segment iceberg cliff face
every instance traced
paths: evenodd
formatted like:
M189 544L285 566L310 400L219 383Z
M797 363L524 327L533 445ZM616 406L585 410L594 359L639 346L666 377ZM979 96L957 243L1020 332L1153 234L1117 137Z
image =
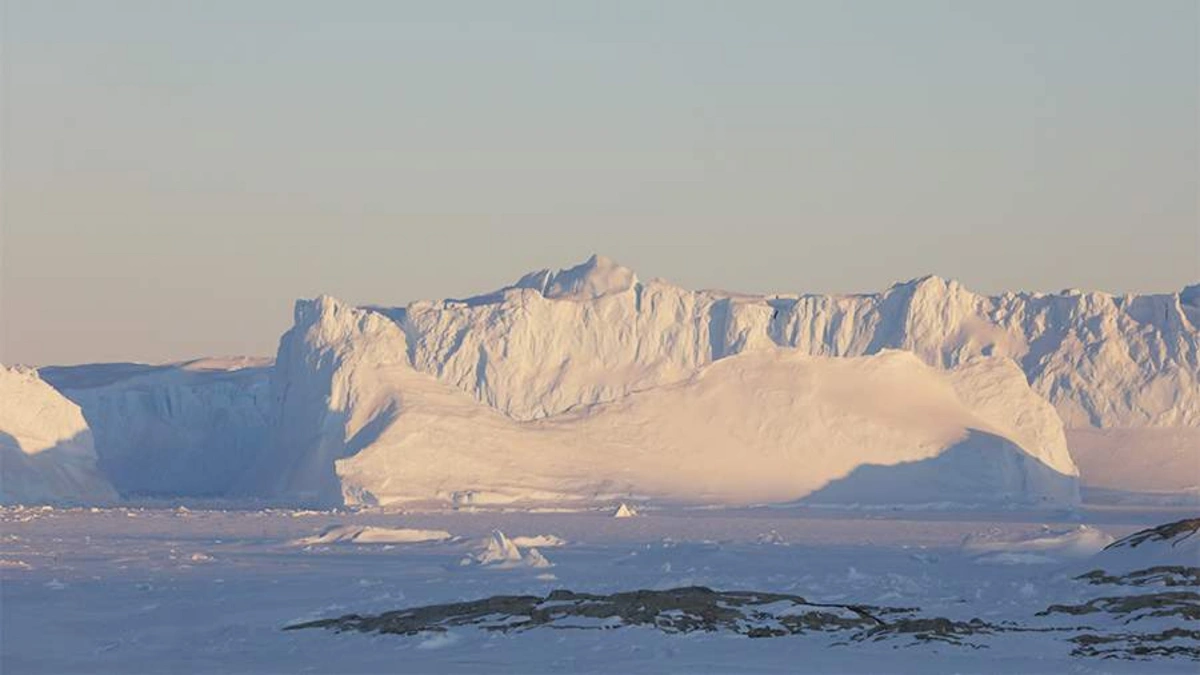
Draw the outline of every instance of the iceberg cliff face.
M249 359L206 359L179 364L152 366L137 364L104 364L40 369L41 375L81 408L95 437L100 466L121 493L128 496L197 497L227 496L266 444L271 410L269 361Z
M729 355L770 346L791 347L815 356L860 356L891 349L909 350L931 365L950 368L979 356L1007 356L1020 366L1032 388L1053 404L1068 427L1200 426L1200 286L1172 295L1122 296L1094 293L976 295L955 282L929 277L898 285L878 294L835 296L743 296L712 292L691 292L661 281L639 282L633 273L604 258L594 258L574 269L529 274L515 285L495 293L460 301L418 302L401 309L380 310L397 321L407 335L410 365L465 391L515 419L527 420L554 415L577 405L613 400L629 392L680 380L702 366Z
M1030 391L1019 369L1001 359L981 359L946 375L907 353L891 351L865 358L835 359L774 347L724 358L667 384L532 420L518 420L410 364L411 345L402 325L379 311L352 307L324 297L297 303L296 324L283 338L275 370L277 440L262 469L275 474L274 491L319 503L390 504L419 501L449 503L522 503L638 497L689 503L748 503L799 500L826 488L823 500L865 502L893 496L896 503L956 502L1029 505L1064 505L1077 501L1076 470L1066 449L1061 423L1051 407ZM882 477L903 471L912 489L879 494L853 472L873 466ZM527 358L532 352L509 352L509 359Z
M880 294L839 296L754 296L688 291L661 281L644 282L611 260L596 256L574 269L530 273L508 288L468 299L413 303L403 308L355 308L327 297L297 303L297 325L284 337L274 377L280 458L292 453L288 470L276 477L279 492L300 491L317 501L382 502L418 499L497 501L601 495L655 494L676 499L746 500L752 494L842 501L868 492L872 480L902 480L924 486L898 500L937 499L930 491L950 491L962 498L990 483L1027 487L993 491L1011 502L1073 501L1076 470L1063 436L1065 426L1126 427L1200 425L1200 391L1197 387L1197 292L1192 287L1177 295L1117 297L1098 293L980 296L934 276L896 285ZM758 383L772 367L794 376L792 398L808 395L788 358L888 355L890 349L907 352L945 374L910 372L915 381L941 378L971 421L959 421L939 442L862 438L860 448L839 445L849 434L835 425L803 441L843 459L814 470L811 456L796 465L762 463L782 484L766 476L713 487L701 474L689 475L686 489L644 478L660 471L646 457L670 457L671 465L751 447L765 454L798 441L794 428L808 412L787 408L777 424L754 416L777 414L757 405L752 391L712 396L723 404L672 426L678 411L701 404L677 391L729 376ZM925 465L882 473L857 468L874 466L869 447L885 448L883 467L942 459L935 474L975 474L959 487L926 481ZM633 467L622 473L597 465L589 453L618 458ZM721 433L747 419L759 420L736 441ZM717 468L718 458L696 462L726 479L741 470ZM690 428L707 430L697 443L678 443ZM875 409L854 424L868 429ZM988 469L973 458L988 449ZM809 365L804 368L836 371L839 365ZM621 448L642 451L626 458Z
M407 368L407 348L403 329L381 313L345 305L325 295L315 300L296 302L294 326L283 335L270 381L273 394L272 436L266 449L241 486L241 490L304 503L331 504L342 503L342 486L334 470L335 461L364 449L397 412L398 400L386 383L397 366Z
M0 367L0 498L0 503L105 503L116 499L116 492L98 470L92 435L78 407L41 380L33 369Z

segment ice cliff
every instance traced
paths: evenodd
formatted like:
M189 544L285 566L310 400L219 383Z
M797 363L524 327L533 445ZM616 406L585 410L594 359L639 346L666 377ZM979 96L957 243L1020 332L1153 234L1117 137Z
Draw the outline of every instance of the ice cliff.
M1058 506L1077 501L1076 470L1067 450L1060 421L1050 406L1029 389L1019 369L1004 359L979 358L945 374L908 353L893 350L861 358L816 357L771 345L708 363L664 386L644 386L607 402L586 401L553 415L520 420L411 365L412 346L402 324L379 311L354 307L326 297L296 304L296 325L283 337L274 373L280 437L258 473L276 477L275 491L325 503L393 504L402 502L497 503L645 498L687 503L749 503L806 499L841 503L959 503ZM880 491L875 482L902 475L907 485ZM591 285L587 293L591 303L612 297ZM528 358L540 349L510 353L512 359ZM585 361L588 375L610 376Z
M420 302L382 312L395 320L407 336L410 363L516 419L533 419L558 413L577 405L613 400L626 393L679 380L716 359L758 348L781 345L819 356L860 356L891 349L911 351L933 366L950 368L979 356L1005 356L1018 364L1032 387L1054 405L1068 427L1200 426L1200 286L1190 286L1178 294L1127 296L1069 291L1058 294L1009 293L992 297L975 294L955 282L930 276L898 285L878 294L753 296L686 290L659 280L640 282L634 273L605 258L595 257L569 270L528 274L512 287L473 299Z
M40 369L40 375L81 408L94 437L101 467L122 495L144 497L229 497L267 442L272 411L268 359L202 359L185 363L156 366L137 364L101 364Z

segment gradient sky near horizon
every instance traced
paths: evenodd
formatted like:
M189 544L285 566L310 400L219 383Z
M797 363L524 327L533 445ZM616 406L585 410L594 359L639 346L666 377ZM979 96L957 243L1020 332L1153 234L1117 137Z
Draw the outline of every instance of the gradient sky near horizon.
M1173 291L1200 278L1200 11L1195 0L1138 2L1074 1L492 2L114 1L3 0L0 213L0 362L42 364L114 360L160 361L212 354L270 354L290 321L292 299L326 292L356 303L402 304L414 299L464 296L502 286L532 269L569 266L598 251L650 276L698 287L764 292L845 292L873 290L926 273L956 278L973 289Z

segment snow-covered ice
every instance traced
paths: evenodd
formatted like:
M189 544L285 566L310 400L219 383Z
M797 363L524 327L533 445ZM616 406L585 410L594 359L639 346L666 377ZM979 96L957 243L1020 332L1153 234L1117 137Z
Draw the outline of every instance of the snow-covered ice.
M510 538L513 544L521 548L530 548L537 547L544 548L564 546L568 543L560 537L550 534L545 534L541 535L515 536Z
M300 538L294 541L297 545L313 545L347 543L360 544L385 544L414 543L445 540L452 537L451 533L440 530L433 530L353 525L333 525L316 535Z
M1109 614L1070 615L1096 598L1147 590L1098 585L1073 579L1116 550L1045 565L984 565L962 539L988 532L992 541L1035 542L1078 530L1116 538L1187 515L1184 511L1112 508L1077 512L850 511L804 508L658 509L618 523L608 512L530 513L495 510L388 513L380 511L317 513L298 518L287 510L37 509L10 507L0 511L5 538L0 542L0 559L26 563L0 568L0 670L6 673L253 672L369 673L395 670L397 662L414 672L747 672L1194 672L1195 662L1181 655L1134 660L1071 656L1079 646L1057 627L1098 622ZM957 638L978 647L896 636L844 643L844 634L817 632L755 640L721 631L674 633L610 622L609 628L491 632L468 626L411 636L315 630L284 631L285 626L354 614L367 616L419 606L478 600L499 595L546 597L557 589L600 594L693 587L797 595L812 603L920 608L921 615L943 617L965 628ZM442 531L453 537L411 546L293 546L292 541L337 527ZM554 548L553 567L460 565L459 560L495 548L503 560L530 554L496 532L551 532L571 544ZM1011 621L1036 631L1009 632L970 628L972 618L994 627ZM1146 617L1131 625L1156 630L1180 623ZM781 614L771 604L756 624L770 628ZM759 536L774 531L788 546L762 545Z
M519 567L546 568L554 566L536 547L535 538L525 538L521 545L518 540L509 538L499 529L493 531L482 543L481 550L462 559L461 565L476 565L504 569Z
M1081 525L1072 528L1056 530L1046 527L1034 534L1014 539L1004 536L1004 531L998 528L988 532L969 535L963 540L963 551L977 556L976 561L1008 564L1031 563L1055 563L1067 560L1087 558L1096 554L1114 541L1113 537L1091 526Z

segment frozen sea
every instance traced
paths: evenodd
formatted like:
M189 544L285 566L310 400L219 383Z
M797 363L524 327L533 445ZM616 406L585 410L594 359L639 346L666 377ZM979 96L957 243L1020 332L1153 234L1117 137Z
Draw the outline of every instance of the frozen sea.
M411 636L282 629L297 622L508 594L544 595L555 589L602 593L696 585L795 594L815 602L905 606L958 620L1025 621L1052 603L1079 601L1096 594L1071 576L1088 569L1088 555L1110 538L1194 515L1194 509L1112 507L1048 513L959 511L823 510L809 508L643 509L636 518L612 518L612 509L581 511L328 512L199 507L61 509L8 507L0 511L0 673L108 673L743 672L1008 672L1019 673L1196 672L1197 662L1176 657L1134 661L1071 656L1071 645L1055 632L1001 634L972 645L890 641L843 644L825 633L755 639L727 632L672 634L641 626L599 630L534 630L504 633L468 627ZM444 531L449 539L401 543L302 543L335 526ZM512 538L532 537L550 566L473 564L494 529ZM1021 544L1032 540L1052 542L1040 548Z

